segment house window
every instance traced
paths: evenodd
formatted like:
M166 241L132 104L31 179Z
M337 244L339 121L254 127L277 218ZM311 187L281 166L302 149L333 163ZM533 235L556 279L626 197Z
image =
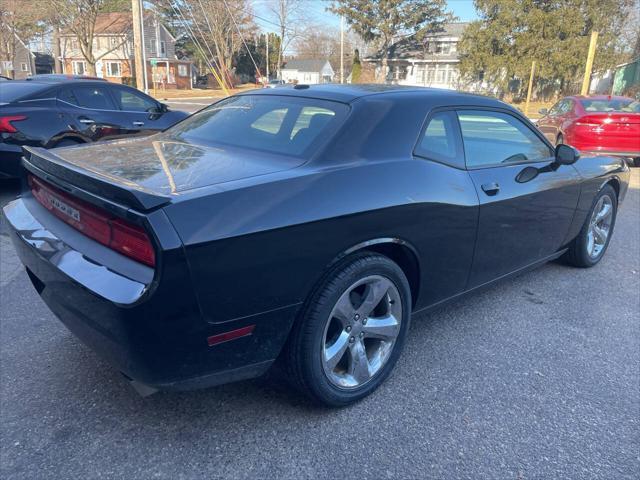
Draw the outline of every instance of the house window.
M27 63L21 63L21 71L24 72L28 72L28 68Z
M71 49L74 50L79 50L79 46L78 39L76 38L72 38L70 41Z
M121 77L121 63L119 62L107 62L106 65L107 72L107 76L112 77Z
M120 38L118 37L112 37L114 36L110 37L110 46L111 48L115 48L119 46L120 42Z
M73 74L78 75L85 75L87 70L86 69L86 62L84 61L74 61L72 62Z
M430 84L433 83L435 74L435 70L434 66L426 66L425 69L426 72L425 81L426 84Z
M180 77L184 77L188 76L188 72L187 65L181 64L179 64L178 67L178 74Z
M160 41L160 54L164 56L165 54L166 56L166 42L164 41Z
M147 50L148 50L150 54L155 55L156 51L156 43L153 38L149 38L148 40L147 38Z

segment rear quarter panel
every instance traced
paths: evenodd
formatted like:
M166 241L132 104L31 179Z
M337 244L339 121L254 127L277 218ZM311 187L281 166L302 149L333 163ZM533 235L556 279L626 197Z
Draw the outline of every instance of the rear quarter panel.
M467 172L432 162L410 158L377 163L361 163L350 167L298 172L295 176L232 189L170 205L165 211L184 242L194 284L204 316L208 322L216 323L302 303L331 263L355 245L379 238L396 238L407 242L416 251L421 264L420 293L416 307L431 304L461 291L465 288L474 248L477 218L477 196Z
M629 184L630 172L628 167L623 159L615 157L601 156L591 156L587 157L581 157L574 165L574 166L582 178L581 183L581 192L576 211L565 243L568 243L576 237L580 231L592 206L592 204L597 194L605 184L610 183L616 188L618 195L618 202L621 203L624 199Z

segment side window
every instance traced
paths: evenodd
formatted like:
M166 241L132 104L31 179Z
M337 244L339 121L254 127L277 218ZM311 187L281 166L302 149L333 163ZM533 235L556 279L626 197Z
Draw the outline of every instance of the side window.
M489 111L458 110L458 116L464 145L466 164L468 168L511 163L540 161L548 159L554 155L551 149L525 124L515 117L504 113Z
M450 111L436 113L431 117L423 133L415 150L415 155L443 163L464 169L464 156L458 130L457 119L455 113Z
M63 94L62 100L66 101L71 104L90 109L101 110L115 110L115 106L112 101L106 89L101 87L75 87L65 91Z
M58 93L58 99L67 103L77 106L79 106L79 104L77 99L71 90L67 88Z
M158 104L152 99L137 92L124 88L116 88L113 92L119 108L124 111L149 112L158 107Z
M553 116L560 114L560 110L563 102L564 101L560 100L549 109L548 115Z
M565 103L562 114L568 113L574 109L574 104L573 100L567 99L566 101L565 99Z

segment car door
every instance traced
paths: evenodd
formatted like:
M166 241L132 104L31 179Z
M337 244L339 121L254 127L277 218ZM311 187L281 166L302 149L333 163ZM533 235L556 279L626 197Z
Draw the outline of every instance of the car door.
M469 283L469 288L477 286L541 260L550 256L561 248L570 226L580 193L579 176L574 166L556 165L553 147L547 142L517 114L513 112L479 108L456 110L462 134L466 167L476 189L480 204L476 245Z
M74 84L60 88L57 98L59 111L63 116L67 125L86 139L93 141L105 139L116 138L122 134L122 128L119 124L116 106L106 86L100 85L82 85Z
M166 111L163 111L161 104L152 98L132 88L121 86L112 86L111 90L122 119L121 123L129 135L148 135L159 131L169 127L172 123Z

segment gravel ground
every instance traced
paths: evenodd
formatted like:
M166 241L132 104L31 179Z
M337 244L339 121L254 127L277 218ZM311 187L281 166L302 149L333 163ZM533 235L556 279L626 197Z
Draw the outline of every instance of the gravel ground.
M1 272L0 281L0 408L1 428L0 477L8 479L181 478L354 478L637 479L640 468L640 174L637 168L606 258L594 269L580 270L553 263L414 320L407 346L392 378L372 396L355 406L340 410L318 409L290 391L277 371L261 379L196 392L159 394L141 399L118 374L72 336L47 309L30 284L16 258L3 224L0 239ZM3 205L13 194L10 185L1 186L0 201Z

